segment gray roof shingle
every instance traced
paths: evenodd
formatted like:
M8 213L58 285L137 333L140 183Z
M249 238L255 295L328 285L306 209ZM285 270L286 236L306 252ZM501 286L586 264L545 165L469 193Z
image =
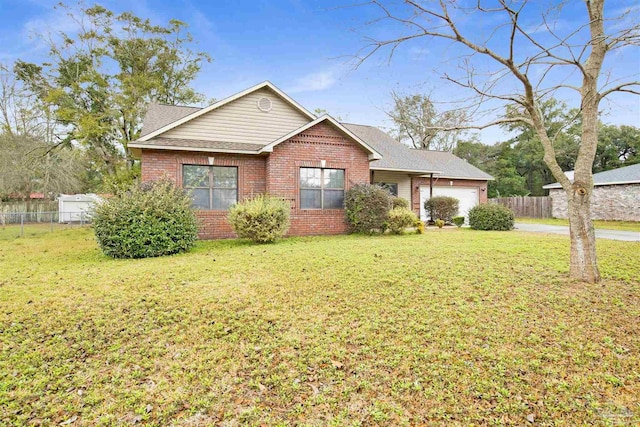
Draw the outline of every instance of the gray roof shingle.
M159 104L149 104L143 123L143 126L141 132L141 137L153 132L192 113L201 109L200 107L179 106Z
M441 171L439 177L444 178L468 179L479 180L494 180L492 176L469 163L463 159L454 155L451 152L427 150L410 149L414 155L426 160L437 169Z
M396 140L386 133L376 127L370 126L342 123L346 127L372 146L376 150L382 154L382 159L371 162L370 167L374 169L383 169L404 170L421 173L440 172L439 177L480 180L493 180L493 177L449 152L440 151L412 149Z
M410 148L399 142L383 131L376 127L364 125L345 123L341 123L348 129L363 140L382 155L382 159L371 162L369 166L373 169L385 169L402 170L419 173L436 173L441 171L431 164L428 160L415 155Z
M444 152L412 149L396 140L375 126L341 123L348 129L382 155L382 159L373 161L369 164L372 169L405 171L420 174L439 173L441 177L465 179L490 180L494 178L449 152ZM230 150L257 151L264 146L256 144L245 144L216 141L178 139L157 137L145 142L136 141L136 145L146 145L150 148L168 146L212 150L221 149ZM202 108L197 107L177 106L158 104L150 104L144 120L141 136L147 135Z
M635 164L611 170L593 174L593 178L594 186L609 185L619 185L636 183L640 183L640 163ZM557 182L543 186L544 189L551 189L562 188L560 184Z

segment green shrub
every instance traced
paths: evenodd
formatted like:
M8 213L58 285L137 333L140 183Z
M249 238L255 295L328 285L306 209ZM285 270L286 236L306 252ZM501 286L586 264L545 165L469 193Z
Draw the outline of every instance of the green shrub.
M460 228L464 223L465 221L465 217L463 216L456 216L452 218L452 222L458 227Z
M392 233L397 234L402 234L405 229L415 224L417 218L416 214L407 208L401 207L397 207L390 210L388 214L387 224Z
M434 223L439 228L443 228L444 224L445 226L445 221L441 219L436 219Z
M441 219L447 222L451 222L454 215L457 215L459 208L459 200L455 198L446 196L435 196L425 201L424 206L428 216L434 219Z
M414 226L416 234L424 234L425 230L425 223L421 220L418 217L414 223Z
M363 184L357 184L347 191L345 195L345 212L348 223L352 232L371 233L379 233L384 231L388 213L392 206L392 197L386 189L377 185Z
M281 237L287 232L290 224L290 206L287 201L279 198L261 194L236 204L230 208L228 219L237 235L242 238L247 238L259 243L267 243L272 242Z
M198 229L196 216L191 206L191 198L181 188L177 188L171 181L165 179L160 181L135 186L97 205L93 213L93 226L99 246L106 255L116 258L146 258L174 254L186 251L191 248L197 238Z
M478 230L502 230L504 231L513 229L514 225L514 212L510 209L504 206L495 204L480 204L471 209L468 214L470 228Z
M410 209L410 206L409 201L401 197L394 197L392 201L392 208L403 208Z

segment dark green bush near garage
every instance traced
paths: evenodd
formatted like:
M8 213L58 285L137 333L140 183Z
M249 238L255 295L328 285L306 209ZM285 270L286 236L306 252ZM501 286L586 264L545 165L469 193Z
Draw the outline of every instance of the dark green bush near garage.
M513 229L515 216L512 210L504 206L495 204L480 204L471 209L468 214L469 224L472 229L479 230L507 231Z

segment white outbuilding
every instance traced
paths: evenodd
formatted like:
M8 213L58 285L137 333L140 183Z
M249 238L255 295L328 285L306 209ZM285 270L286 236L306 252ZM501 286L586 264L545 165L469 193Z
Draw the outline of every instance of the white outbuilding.
M72 195L62 194L58 196L59 208L59 223L80 222L87 222L90 218L90 213L93 207L96 203L101 201L101 198L95 194L74 194Z

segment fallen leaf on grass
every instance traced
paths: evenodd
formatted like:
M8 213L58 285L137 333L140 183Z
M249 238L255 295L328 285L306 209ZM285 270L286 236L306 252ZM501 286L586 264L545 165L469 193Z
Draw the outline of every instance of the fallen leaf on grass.
M75 422L78 418L78 417L79 416L75 415L65 421L62 422L58 425L69 425Z

